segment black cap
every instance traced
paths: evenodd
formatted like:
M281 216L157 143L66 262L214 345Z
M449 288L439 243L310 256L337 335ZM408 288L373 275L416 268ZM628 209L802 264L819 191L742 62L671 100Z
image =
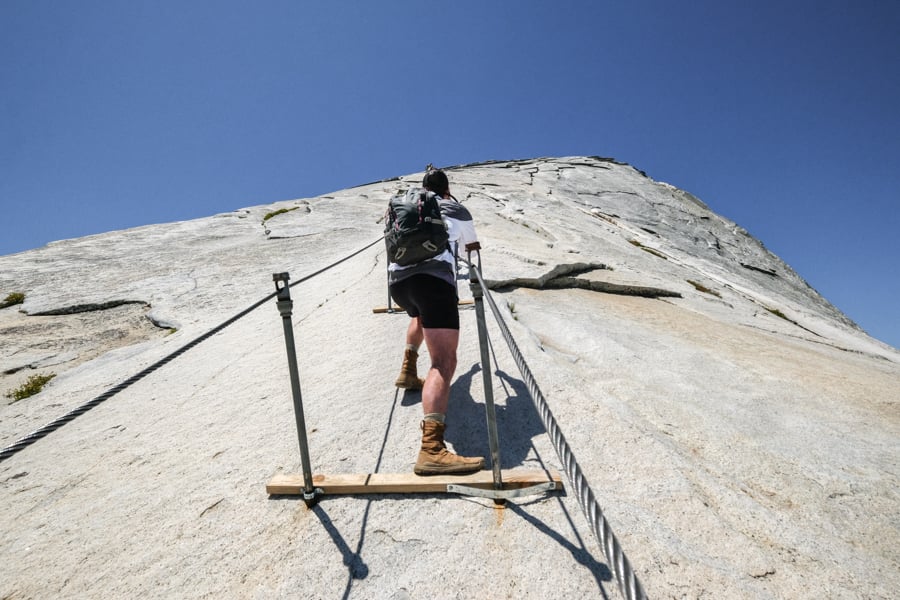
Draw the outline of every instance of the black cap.
M423 179L423 187L437 194L442 195L446 194L449 189L449 182L446 174L441 169L429 169L426 173Z

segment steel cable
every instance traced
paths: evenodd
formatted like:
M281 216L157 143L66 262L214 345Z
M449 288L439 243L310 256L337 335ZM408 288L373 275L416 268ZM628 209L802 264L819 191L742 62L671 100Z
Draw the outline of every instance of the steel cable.
M466 261L480 284L485 298L497 322L503 336L524 379L535 406L541 418L569 480L575 490L580 505L603 549L607 560L612 566L620 591L627 600L646 600L646 595L621 546L604 515L600 506L538 385L482 278L479 269L470 262Z
M98 396L74 409L10 445L0 450L0 462L10 457L56 430L132 385L158 369L219 332L258 308L276 296L277 291L270 294L203 334L124 381L114 386ZM381 241L383 236L376 240L331 264L290 284L292 288L356 256Z

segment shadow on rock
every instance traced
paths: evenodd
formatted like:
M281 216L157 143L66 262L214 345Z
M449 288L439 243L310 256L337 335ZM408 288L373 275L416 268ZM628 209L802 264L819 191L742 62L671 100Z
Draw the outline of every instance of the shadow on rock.
M348 597L353 581L367 578L370 570L362 559L361 554L365 532L365 527L362 528L362 532L356 553L349 547L342 535L326 512L319 504L310 509L319 519L326 531L330 536L343 557L343 563L348 569L348 579L343 597ZM368 514L368 506L367 508L364 523Z
M510 376L499 369L495 373L501 380L507 395L503 404L497 403L505 399L494 397L502 468L512 468L523 464L533 447L531 441L534 436L544 433L544 428L530 398L525 383ZM490 454L484 398L477 402L470 393L473 379L481 370L481 366L476 363L466 372L459 375L451 387L445 439L452 444L456 451L465 455L481 455L489 459Z
M594 577L604 598L608 597L602 584L613 580L613 575L607 565L596 560L586 548L583 541L578 534L568 514L566 514L578 541L576 545L542 521L529 513L522 506L511 503L507 503L506 507L529 523L570 552L573 558L577 563L586 567Z
M422 397L421 396L421 390L403 390L403 395L400 404L402 407L406 407L413 406L417 404L421 404Z

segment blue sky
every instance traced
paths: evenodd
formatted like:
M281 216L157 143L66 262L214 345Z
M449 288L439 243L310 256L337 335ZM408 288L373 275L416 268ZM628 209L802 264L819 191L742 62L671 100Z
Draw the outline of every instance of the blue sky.
M429 162L440 165L543 156L597 155L614 157L696 195L717 212L743 226L871 335L900 347L900 204L900 2L889 0L805 1L556 1L354 2L150 0L3 0L0 13L0 256L38 247L50 241L143 225L202 217L251 205L311 196L421 170Z

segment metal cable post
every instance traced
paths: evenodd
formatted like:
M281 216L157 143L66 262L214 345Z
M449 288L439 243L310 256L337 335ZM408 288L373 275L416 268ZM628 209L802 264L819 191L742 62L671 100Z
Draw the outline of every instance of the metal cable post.
M313 485L311 468L299 376L291 318L293 302L290 297L289 274L285 272L273 274L273 278L277 292L277 307L282 317L292 392L296 424L301 456L301 466L304 482L303 498L309 508L317 503L317 491Z
M536 408L576 493L580 505L602 547L607 560L611 565L621 593L628 600L646 600L646 595L623 550L604 515L598 502L557 423L522 354L515 342L481 276L480 269L470 263L470 272L474 273L484 292L484 296L494 315L503 336L523 377Z
M482 368L485 402L485 411L491 457L494 489L499 490L503 489L498 432L491 374L491 365L485 313L483 303L483 292L480 280L470 280L470 289L474 298ZM505 499L495 499L495 504L501 505L505 503ZM480 267L480 253L476 250ZM471 250L468 257L471 265Z

